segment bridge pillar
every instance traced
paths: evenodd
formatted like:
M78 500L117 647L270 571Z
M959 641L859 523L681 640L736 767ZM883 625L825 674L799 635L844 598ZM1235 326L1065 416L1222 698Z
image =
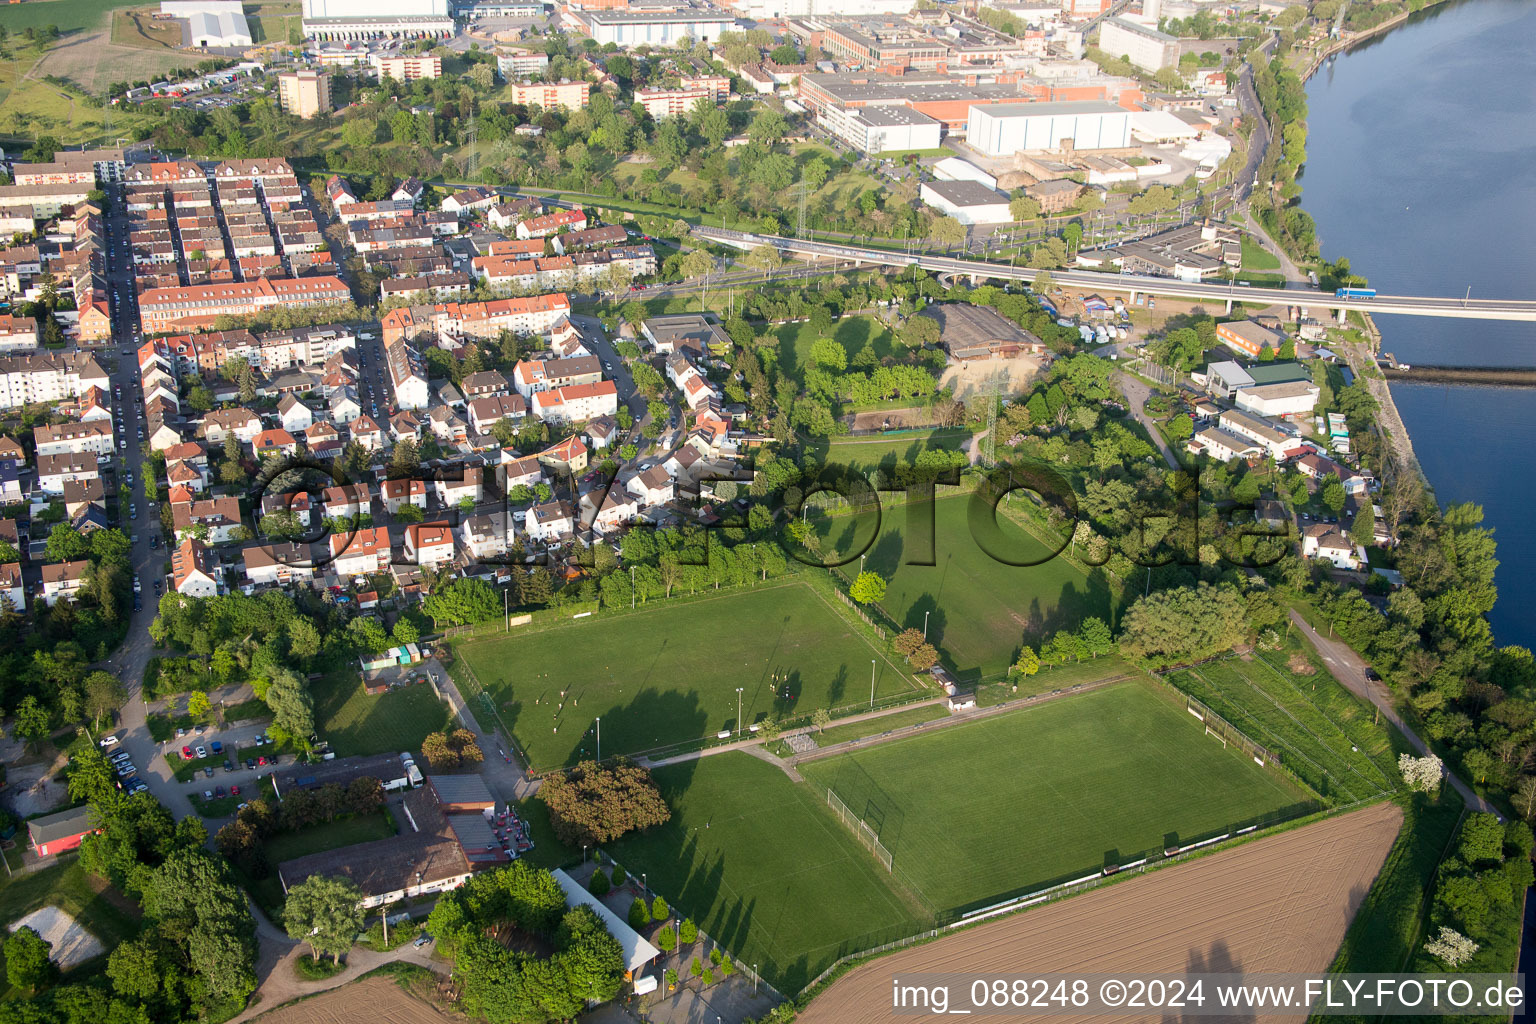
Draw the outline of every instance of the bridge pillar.
M1134 289L1129 293L1127 305L1130 306L1135 306L1138 294Z
M1347 310L1340 308L1335 311L1337 322L1343 324L1347 322Z
M971 274L969 278L972 288L979 286L979 276L976 274Z
M1233 308L1233 299L1229 297L1225 301L1225 310L1226 314L1230 315Z

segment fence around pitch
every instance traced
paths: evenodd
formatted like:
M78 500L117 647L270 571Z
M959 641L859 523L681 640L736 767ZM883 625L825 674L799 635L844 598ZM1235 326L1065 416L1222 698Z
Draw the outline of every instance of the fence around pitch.
M871 826L850 809L835 793L832 789L827 788L827 801L829 806L845 826L850 829L864 846L869 849L888 871L893 871L893 858L890 850L882 844Z

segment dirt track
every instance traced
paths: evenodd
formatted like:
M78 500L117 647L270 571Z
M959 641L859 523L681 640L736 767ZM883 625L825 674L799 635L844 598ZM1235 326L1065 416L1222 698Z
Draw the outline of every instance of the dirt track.
M1388 802L1092 892L881 958L844 977L815 999L799 1019L802 1024L900 1024L913 1018L891 1012L891 977L910 972L1000 973L1063 972L1174 974L1192 971L1235 972L1325 971L1394 840L1403 818L1399 809ZM1129 1015L1112 1017L1115 1022L1160 1021L1163 1014ZM1092 1017L1041 1016L1054 1024ZM1020 1014L986 1018L1001 1021L1038 1019Z
M410 995L389 978L371 978L322 993L306 1000L277 1009L260 1018L263 1024L457 1024L463 1020Z

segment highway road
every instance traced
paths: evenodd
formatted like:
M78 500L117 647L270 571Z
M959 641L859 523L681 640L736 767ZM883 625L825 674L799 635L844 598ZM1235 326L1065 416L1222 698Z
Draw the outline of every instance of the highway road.
M1315 317L1326 311L1353 311L1457 318L1536 322L1536 301L1424 296L1378 295L1372 298L1341 299L1296 281L1289 288L1263 288L1225 282L1190 282L1167 278L1078 270L1050 270L1051 279L1064 286L1118 294L1163 296L1224 304L1229 310L1233 303L1299 305ZM766 243L791 254L814 259L832 258L879 265L904 267L916 265L927 271L986 279L1032 281L1039 269L968 259L805 240L698 226L691 229L694 237L748 250Z

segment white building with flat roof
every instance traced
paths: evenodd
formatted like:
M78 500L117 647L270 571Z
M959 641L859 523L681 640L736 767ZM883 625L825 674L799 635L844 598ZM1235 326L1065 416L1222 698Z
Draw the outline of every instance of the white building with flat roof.
M1009 156L1022 151L1059 151L1069 140L1074 151L1126 148L1132 146L1129 111L1110 103L1099 101L1070 101L1066 102L1028 102L970 106L968 121L968 142L988 156Z
M640 9L567 10L564 16L577 30L589 36L600 45L611 43L622 48L630 48L648 44L652 46L674 46L685 38L697 42L717 41L721 33L735 29L736 21L732 15L716 8L703 6L683 6L674 8Z
M940 122L918 111L898 104L852 108L833 106L822 109L819 120L828 130L854 148L867 154L939 148L942 140L942 126Z
M382 37L434 37L451 36L456 28L447 0L302 0L303 32L307 38L334 39L362 39Z
M931 207L967 225L1006 223L1012 220L1008 195L974 181L936 181L921 184L919 197Z
M1148 25L1122 16L1105 20L1100 29L1099 49L1112 56L1128 58L1132 64L1149 72L1155 72L1166 67L1176 66L1180 57L1179 43L1176 38L1160 31L1153 25Z

